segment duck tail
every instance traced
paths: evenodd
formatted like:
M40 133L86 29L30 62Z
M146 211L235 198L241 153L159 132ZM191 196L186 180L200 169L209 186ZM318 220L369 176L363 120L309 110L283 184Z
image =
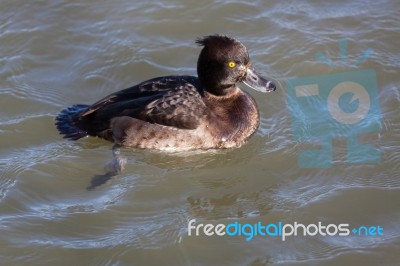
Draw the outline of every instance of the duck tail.
M55 120L55 124L60 134L65 135L62 137L73 140L77 140L88 135L89 134L85 131L77 127L74 122L73 117L84 110L89 106L87 105L77 104L79 105L74 105L72 106L62 110L58 115Z

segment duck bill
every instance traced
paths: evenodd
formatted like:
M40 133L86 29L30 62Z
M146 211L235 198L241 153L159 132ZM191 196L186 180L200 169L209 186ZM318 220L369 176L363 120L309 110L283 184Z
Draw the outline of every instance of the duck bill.
M271 81L266 79L259 75L251 68L247 68L247 72L246 77L243 81L245 84L255 90L262 92L268 92L275 91L276 89L276 85Z

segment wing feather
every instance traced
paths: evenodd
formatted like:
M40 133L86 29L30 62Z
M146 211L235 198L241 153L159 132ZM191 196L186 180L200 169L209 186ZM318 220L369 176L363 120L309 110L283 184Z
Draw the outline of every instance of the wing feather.
M206 107L202 99L203 91L197 78L192 76L167 76L153 79L143 82L135 86L116 92L105 97L79 113L73 118L75 125L92 135L97 135L97 132L101 132L109 128L111 119L120 116L128 116L149 122L169 126L186 129L192 129L197 127L206 112Z
M197 127L201 121L202 117L206 114L206 107L201 97L196 88L191 84L184 83L169 91L161 98L153 101L147 105L143 113L144 118L154 123L186 129L193 129Z

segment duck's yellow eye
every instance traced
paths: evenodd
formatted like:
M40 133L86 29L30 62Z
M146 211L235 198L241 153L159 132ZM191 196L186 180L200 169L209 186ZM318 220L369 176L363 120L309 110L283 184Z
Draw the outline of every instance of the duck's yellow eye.
M230 68L234 68L236 65L236 63L232 61L231 60L228 64L228 65Z

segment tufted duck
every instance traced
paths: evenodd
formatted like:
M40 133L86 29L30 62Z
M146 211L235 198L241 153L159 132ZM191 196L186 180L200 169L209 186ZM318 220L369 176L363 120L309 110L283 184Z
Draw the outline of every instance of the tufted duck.
M198 59L197 70L198 77L192 76L168 76L155 78L126 89L111 94L91 105L75 105L60 112L55 123L59 131L65 138L76 140L86 136L97 136L113 142L117 145L166 151L182 151L198 149L213 149L239 147L255 132L259 125L259 113L254 99L235 85L241 81L253 89L264 92L274 91L276 87L273 83L256 74L249 61L249 57L246 47L236 39L221 35L212 35L197 39L196 43L203 46Z

